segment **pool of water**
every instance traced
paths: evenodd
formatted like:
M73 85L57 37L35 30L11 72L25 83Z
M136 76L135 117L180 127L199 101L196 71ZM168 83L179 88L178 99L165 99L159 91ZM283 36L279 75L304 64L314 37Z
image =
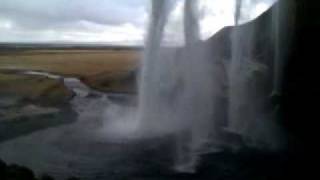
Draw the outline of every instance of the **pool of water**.
M35 132L31 134L4 142L0 144L0 157L8 163L14 163L32 168L38 174L47 173L59 179L63 179L71 176L80 177L83 179L104 179L127 177L140 172L146 172L150 173L152 169L165 169L169 171L171 169L166 169L172 160L168 152L171 146L169 142L165 137L154 139L145 138L133 140L129 137L125 138L121 137L116 138L107 132L104 124L108 121L108 117L124 115L128 110L133 108L129 102L131 98L127 95L115 94L106 94L92 90L76 78L63 78L64 84L76 94L71 102L73 110L78 113L78 117L77 121L71 124L51 128ZM35 75L39 75L57 79L62 77L46 73L29 71L24 74ZM105 113L110 113L110 108L114 116L106 116Z
M220 152L203 154L195 173L180 173L174 170L174 162L177 156L176 141L174 135L170 136L140 137L133 133L134 129L127 128L134 127L130 119L134 117L134 97L122 94L106 94L92 90L76 78L64 78L46 73L36 72L28 72L27 74L46 76L50 78L61 78L67 87L75 92L75 96L70 103L74 111L78 112L78 119L73 123L38 131L28 135L9 140L0 144L0 157L9 164L13 163L29 167L39 175L48 174L59 180L68 178L72 176L90 180L107 180L138 179L142 180L185 179L192 179L196 180L207 179L256 179L267 178L271 175L275 177L280 177L286 172L282 170L287 162L283 160L286 156L275 154L253 153L249 151L244 153ZM122 131L118 135L116 131Z

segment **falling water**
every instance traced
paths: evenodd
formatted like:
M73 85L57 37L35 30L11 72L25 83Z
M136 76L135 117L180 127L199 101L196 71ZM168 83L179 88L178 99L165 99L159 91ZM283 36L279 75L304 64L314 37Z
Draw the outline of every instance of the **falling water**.
M206 46L200 40L200 33L197 4L197 0L185 0L184 13L184 28L185 46L181 48L173 48L163 47L162 43L165 26L170 13L170 0L152 1L152 9L150 25L147 39L140 80L138 117L140 125L138 131L142 132L149 136L175 135L176 139L176 145L177 149L175 169L184 172L193 172L197 165L199 154L206 152L219 151L222 146L232 142L224 138L226 134L242 137L245 146L277 148L276 135L275 125L269 112L264 109L265 94L259 90L259 78L254 76L258 73L263 77L267 76L265 65L258 62L253 54L254 36L255 30L253 26L243 26L238 24L241 18L242 0L237 0L235 4L235 25L231 34L231 62L226 66L227 72L223 72L218 64L224 60L212 56L207 50L211 48ZM221 125L218 115L222 105L220 99L228 99L229 111L225 125ZM223 84L228 84L229 89L225 90ZM228 79L221 80L225 73Z
M239 21L241 16L241 12L242 0L236 0L235 12L234 16L235 26L238 26L239 25Z
M186 0L184 10L184 26L185 42L186 46L191 46L196 43L200 40L200 30L198 16L199 16L197 10L198 12L198 7L197 0Z
M278 149L282 143L282 139L279 137L280 131L274 120L275 115L270 108L266 108L266 104L268 103L268 94L266 94L266 90L262 89L267 80L268 75L268 67L259 61L258 57L253 52L255 40L256 27L247 25L245 26L239 25L239 20L242 16L241 11L241 0L238 0L236 4L235 22L236 26L234 27L231 35L232 53L232 57L230 66L229 79L230 84L229 93L230 102L229 107L228 131L232 133L240 135L244 141L245 145L250 147L272 149ZM275 66L274 89L278 89L280 75L279 75L281 67L278 67L280 59L279 60L278 31L269 31L275 38ZM276 30L278 21L273 20L272 27L276 22ZM272 13L278 13L278 10L277 10Z
M293 38L293 34L295 26L293 11L295 11L295 2L287 0L281 0L273 7L272 18L272 28L274 47L274 66L273 95L279 96L281 91L282 91L281 87L283 78L283 72L287 57L289 53L291 42Z
M235 97L239 98L243 97L241 95L241 90L244 90L239 87L240 85L242 76L239 75L241 70L242 63L241 54L242 47L240 45L241 41L240 36L240 30L241 30L238 25L241 15L241 0L236 0L235 12L234 21L236 26L234 28L231 34L231 59L232 57L231 62L229 76L230 87L229 92L230 99L229 110L229 119L228 130L234 132L238 131L241 128L237 127L243 123L244 122L239 122L238 115L239 117L239 112L241 111L239 108L241 101L240 99L236 99Z
M213 102L210 97L214 97L215 89L214 82L210 76L212 70L208 64L204 53L198 47L200 40L200 34L199 30L197 1L193 0L186 0L184 10L184 23L185 47L181 49L175 48L161 48L161 41L164 27L168 17L168 1L153 1L151 23L143 64L140 90L139 115L141 126L141 131L147 131L150 135L154 134L158 135L173 134L176 136L177 156L175 168L180 171L189 172L193 172L197 161L197 154L208 142L210 138L213 126L212 115L213 117Z
M152 1L152 9L149 28L142 68L139 91L139 110L138 119L140 119L141 126L143 131L157 132L156 125L154 124L161 120L160 115L166 114L159 103L162 103L160 95L165 91L165 81L161 79L163 74L161 67L165 65L160 59L160 54L159 54L164 28L168 17L169 11L169 0L164 0L162 1ZM157 128L162 128L164 127L158 126ZM163 119L170 118L167 117Z

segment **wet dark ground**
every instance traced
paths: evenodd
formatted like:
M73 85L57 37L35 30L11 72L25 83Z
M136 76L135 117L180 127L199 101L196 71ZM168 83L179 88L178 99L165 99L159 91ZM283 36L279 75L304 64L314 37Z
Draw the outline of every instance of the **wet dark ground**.
M303 173L303 158L298 158L295 153L287 151L273 153L253 149L249 149L244 147L238 151L224 150L216 153L202 154L195 173L185 173L177 172L174 167L177 156L176 138L173 136L151 137L134 139L119 137L109 137L110 134L101 134L98 132L101 125L102 109L109 108L122 108L119 110L125 110L124 102L128 102L128 97L122 97L117 95L108 98L104 98L100 96L94 97L82 97L74 100L73 103L76 103L75 110L79 112L78 120L71 123L56 127L40 130L31 134L21 135L0 143L0 159L2 159L8 164L17 164L32 169L38 177L43 174L47 174L59 180L71 177L87 180L185 180L260 180L289 179Z
M65 165L61 167L58 162L50 158L49 163L58 163L49 165L36 158L37 154L29 154L35 157L32 165L39 163L52 168L47 171L41 172L51 175L57 179L65 179L72 176L80 179L97 180L118 180L122 179L139 180L207 180L211 179L218 180L258 180L289 179L303 172L302 164L296 156L292 156L286 152L279 153L264 152L256 150L244 149L237 152L225 151L210 154L202 155L196 173L179 173L173 169L174 161L176 156L175 143L170 136L166 138L154 139L131 142L101 142L94 145L87 144L87 148L77 143L71 144L68 146L62 145L60 150L66 152L70 150L69 157L72 153L76 154L73 158L67 157L60 162ZM47 152L48 156L53 155L55 158L55 153ZM82 153L82 157L76 155ZM39 154L40 158L44 155ZM57 158L63 158L63 153L62 156ZM40 174L41 170L36 173ZM48 160L44 158L44 162Z

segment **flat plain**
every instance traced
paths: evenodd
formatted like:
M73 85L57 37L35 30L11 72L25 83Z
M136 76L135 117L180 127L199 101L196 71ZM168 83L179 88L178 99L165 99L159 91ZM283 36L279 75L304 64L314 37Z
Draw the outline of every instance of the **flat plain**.
M36 49L26 50L21 49L17 50L6 50L0 51L0 86L3 90L10 87L10 92L15 90L11 87L16 84L21 89L24 83L26 87L35 83L37 86L33 86L36 92L36 87L40 85L35 78L36 82L28 81L15 81L14 77L18 78L11 72L23 71L27 70L48 72L64 76L78 78L91 87L102 91L109 92L130 93L135 92L134 88L135 80L134 73L139 63L140 55L140 51L133 49L69 49L65 50L61 49ZM11 78L9 82L6 78Z

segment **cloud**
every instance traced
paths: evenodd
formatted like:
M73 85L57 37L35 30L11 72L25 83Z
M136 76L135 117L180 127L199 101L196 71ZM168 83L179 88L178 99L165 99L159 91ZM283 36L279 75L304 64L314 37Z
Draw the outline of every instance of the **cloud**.
M101 42L123 44L142 44L148 18L149 5L151 0L0 0L0 41L5 42L43 42L56 41L79 42ZM200 21L203 38L209 37L224 26L233 24L234 0L198 0L200 3L201 20ZM182 12L183 14L183 0L171 0L174 6L166 30L166 39L173 41L181 41L183 38ZM251 19L258 15L272 4L273 0L251 0L254 4L248 3L250 0L243 0L245 3L243 11L243 19Z
M235 0L197 0L199 4L199 21L201 38L204 40L210 37L225 26L229 26L234 25ZM175 0L176 2L175 7L172 12L167 25L165 32L165 42L170 43L179 44L183 43L184 39L183 34L183 0ZM267 10L276 0L242 0L241 20L240 23L245 23L259 16L263 12Z
M38 0L0 0L0 41L74 41L79 42L84 41L88 42L95 41L105 42L124 41L123 43L131 43L128 41L137 41L137 39L143 39L143 35L147 16L146 0L60 0L48 0L44 1Z
M53 24L59 22L72 22L80 20L85 20L100 24L111 24L115 25L125 23L130 21L135 24L139 24L144 21L143 16L145 12L145 0L116 0L118 1L110 0L47 0L43 1L35 0L0 0L0 11L2 15L6 15L11 17L18 21L30 23L40 22L39 23L47 22L47 24Z

